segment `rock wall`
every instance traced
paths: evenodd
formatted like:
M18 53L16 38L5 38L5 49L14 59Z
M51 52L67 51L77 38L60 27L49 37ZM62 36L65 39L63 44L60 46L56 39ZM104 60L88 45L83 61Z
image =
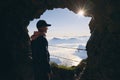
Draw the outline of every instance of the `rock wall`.
M120 1L116 0L117 1L109 0L59 0L1 0L0 3L0 15L1 21L0 19L1 26L0 24L1 42L1 49L0 64L1 62L0 71L0 80L31 80L33 79L32 75L32 66L29 52L30 46L30 41L27 29L29 22L30 21L36 18L40 18L40 14L41 15L47 10L51 10L55 8L68 8L68 9L73 11L73 12L77 13L78 9L82 7L83 9L84 7L87 9L86 14L87 12L86 16L91 16L92 18L91 22L90 23L91 36L86 47L87 47L88 55L88 63L85 71L82 77L81 76L81 80L116 80L116 78L119 78L120 68L119 70L120 65L118 61L119 61L120 57L120 48L119 50L120 44L120 35L119 37L120 31L119 33L120 28L119 25L120 11L119 4L120 6Z
M87 47L88 61L87 66L85 71L83 75L80 80L116 80L120 79L119 75L120 73L120 68L119 70L120 63L119 65L120 55L120 48L119 50L120 44L120 25L119 21L120 15L119 16L120 12L119 4L120 6L120 1L109 1L102 0L98 1L93 1L93 2L95 5L92 12L93 17L89 25L90 27L91 32L91 36L87 44L86 49Z

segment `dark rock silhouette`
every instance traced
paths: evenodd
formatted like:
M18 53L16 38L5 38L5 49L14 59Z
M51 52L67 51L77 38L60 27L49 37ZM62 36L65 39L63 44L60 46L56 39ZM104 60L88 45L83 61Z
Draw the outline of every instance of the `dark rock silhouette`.
M120 72L120 63L117 61L120 61L120 21L119 23L120 15L120 7L119 9L120 1L118 0L67 0L1 0L0 3L0 31L1 43L0 68L0 80L32 80L32 66L31 59L28 57L30 56L29 52L29 48L30 44L29 41L29 37L27 29L27 27L30 21L36 18L38 18L47 10L51 10L54 8L67 8L72 11L76 13L77 13L79 7L83 7L87 10L85 16L89 16L93 17L89 25L90 27L91 32L91 36L88 42L86 48L87 46L88 62L85 70L80 80L119 80L120 78L119 76Z

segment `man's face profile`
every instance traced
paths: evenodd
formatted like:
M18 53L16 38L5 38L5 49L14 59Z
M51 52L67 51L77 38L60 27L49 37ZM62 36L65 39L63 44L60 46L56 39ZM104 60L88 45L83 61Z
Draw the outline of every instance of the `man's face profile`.
M38 28L39 32L43 32L47 33L48 28L46 27L40 27L42 28Z

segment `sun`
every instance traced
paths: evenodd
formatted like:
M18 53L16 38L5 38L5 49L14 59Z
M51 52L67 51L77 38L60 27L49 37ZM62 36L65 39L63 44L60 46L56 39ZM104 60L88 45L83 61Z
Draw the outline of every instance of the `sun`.
M79 10L77 14L81 16L84 16L85 13L84 10Z

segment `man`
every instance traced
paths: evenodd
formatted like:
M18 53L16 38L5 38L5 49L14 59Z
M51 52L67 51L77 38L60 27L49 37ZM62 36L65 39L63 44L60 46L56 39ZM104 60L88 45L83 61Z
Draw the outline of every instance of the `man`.
M38 21L36 26L37 26L38 31L35 31L33 35L31 37L31 41L32 55L33 60L34 74L35 80L49 80L50 77L49 76L51 72L51 70L49 62L50 58L48 57L50 57L48 49L48 42L45 36L47 35L45 35L47 32L48 27L47 29L47 27L52 25L46 23L46 21L42 20L40 20Z

